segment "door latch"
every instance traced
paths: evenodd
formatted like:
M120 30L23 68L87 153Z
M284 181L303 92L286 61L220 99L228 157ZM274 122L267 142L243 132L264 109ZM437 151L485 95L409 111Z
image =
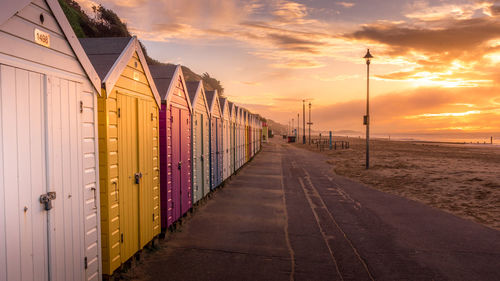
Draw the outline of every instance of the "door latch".
M52 209L52 200L56 199L56 192L49 192L45 194L43 194L41 195L39 201L40 199L40 203L44 204L44 207L46 211L48 211Z
M142 174L140 171L139 173L135 173L135 184L139 184L141 177L142 179Z
M182 161L179 161L178 164L178 169L180 170L182 165Z

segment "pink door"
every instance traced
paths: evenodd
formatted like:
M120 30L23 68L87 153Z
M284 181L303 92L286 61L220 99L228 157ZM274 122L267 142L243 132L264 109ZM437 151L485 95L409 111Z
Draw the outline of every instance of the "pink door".
M181 215L181 169L182 165L181 154L181 129L180 125L181 119L181 110L175 107L171 107L171 119L172 141L172 183L172 191L173 221L176 222Z
M192 203L191 180L191 148L190 115L188 110L181 110L180 113L181 115L179 127L180 127L180 157L181 165L180 174L181 208L181 215L184 215L191 207Z

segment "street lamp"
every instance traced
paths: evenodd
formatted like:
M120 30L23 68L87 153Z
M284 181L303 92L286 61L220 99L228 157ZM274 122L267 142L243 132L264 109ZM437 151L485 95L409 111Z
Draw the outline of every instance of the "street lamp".
M366 169L369 169L369 126L370 122L369 113L369 68L371 61L373 57L370 53L369 49L367 49L367 54L363 57L366 61L367 69L367 87L366 114L364 117L364 125L366 125Z

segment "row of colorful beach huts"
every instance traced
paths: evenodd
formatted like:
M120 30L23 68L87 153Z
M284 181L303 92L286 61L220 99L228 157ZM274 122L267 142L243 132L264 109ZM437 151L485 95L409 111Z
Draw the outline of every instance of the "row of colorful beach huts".
M258 116L220 96L216 91L206 91L202 81L185 81L181 65L148 65L137 38L76 38L57 0L1 0L0 27L0 280L99 280L113 272L179 219L247 162L261 149L262 123Z

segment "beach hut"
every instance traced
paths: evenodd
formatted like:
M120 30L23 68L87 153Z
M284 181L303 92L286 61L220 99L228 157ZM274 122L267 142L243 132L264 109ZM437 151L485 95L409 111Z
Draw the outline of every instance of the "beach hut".
M210 150L211 190L219 186L222 181L222 124L221 118L222 114L218 94L216 89L212 91L205 91L206 95L209 106L210 116Z
M240 121L239 123L240 117L240 108L236 105L234 105L234 119L235 125L234 123L235 129L235 149L234 147L235 153L235 165L234 170L237 171L240 167L239 163L240 159L239 153L240 135L240 131L239 133L240 127Z
M220 102L222 115L221 121L222 120L222 150L223 155L222 159L223 167L223 175L222 180L226 179L231 175L230 170L230 150L229 152L230 146L230 115L228 102L226 98L220 98Z
M57 0L37 1L2 1L0 16L0 280L99 280L101 272L100 232L97 138L97 99L100 89L100 80L80 45Z
M160 127L159 131L160 135L160 184L162 224L162 229L167 228L185 214L192 206L191 173L191 104L187 90L181 65L149 65L150 70L159 92L162 101L159 118L160 122Z
M230 137L230 144L229 148L230 152L229 154L230 160L229 169L231 175L235 173L236 169L235 170L236 155L235 150L236 144L235 146L236 140L236 112L234 103L230 102L228 102L229 114L229 121L230 133L229 131Z
M238 168L242 167L245 161L244 146L245 148L245 132L244 127L245 129L244 120L244 109L240 106L238 112L239 120L239 136L238 143L239 141L238 153L239 163Z
M254 155L255 151L254 147L255 149L254 135L255 137L254 131L255 127L254 124L255 116L254 114L250 114L249 122L250 138L250 157L251 159Z
M205 196L210 192L210 151L209 146L210 142L209 127L210 117L209 110L202 81L188 81L186 84L193 110L192 117L192 175L193 197L193 203L195 203Z
M102 256L103 274L110 275L120 266L151 241L161 231L160 226L158 131L158 112L160 104L160 98L146 63L140 44L135 36L114 38L84 38L79 40L102 81L101 96L98 101L100 181L101 191Z
M244 119L245 137L245 147L244 151L245 159L245 163L249 161L250 159L250 136L249 117L249 112L246 110L244 110Z

